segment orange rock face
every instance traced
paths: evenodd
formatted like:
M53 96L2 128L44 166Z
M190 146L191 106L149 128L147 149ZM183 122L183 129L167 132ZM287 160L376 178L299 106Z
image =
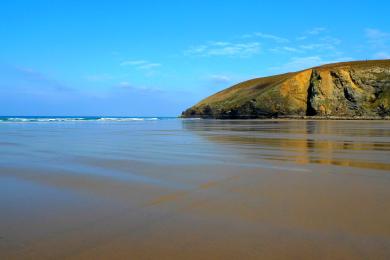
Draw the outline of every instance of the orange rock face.
M337 117L381 117L390 116L390 60L341 63L326 65L309 69L303 71L249 80L217 93L203 100L194 106L183 112L182 117L229 118L251 118L274 117L304 116Z

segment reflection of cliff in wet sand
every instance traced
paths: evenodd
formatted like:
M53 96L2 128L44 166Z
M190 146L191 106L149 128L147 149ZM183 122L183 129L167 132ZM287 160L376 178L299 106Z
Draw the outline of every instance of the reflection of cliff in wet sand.
M306 164L310 163L335 165L374 169L390 170L390 165L387 160L379 161L375 160L375 155L376 151L386 151L390 152L390 141L386 139L390 132L385 128L379 127L384 123L378 122L373 122L365 123L365 121L359 122L359 128L356 128L356 123L347 121L342 122L326 121L250 121L197 121L184 123L185 127L192 130L212 141L223 144L230 144L244 145L257 148L259 158L275 161L286 161L295 162L299 164ZM211 123L216 134L205 134L209 132L195 130L205 127L210 127ZM276 127L268 127L273 125Z
M295 117L339 118L360 118L364 119L373 118L384 118L390 116L390 60L372 61L348 62L326 65L297 72L249 80L238 84L217 93L205 99L182 113L182 117L220 118L224 119L245 118Z

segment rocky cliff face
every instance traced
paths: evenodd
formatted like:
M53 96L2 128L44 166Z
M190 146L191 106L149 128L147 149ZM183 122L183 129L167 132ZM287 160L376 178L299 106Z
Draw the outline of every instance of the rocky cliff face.
M250 80L239 84L208 97L182 113L182 117L223 118L254 118L307 116L352 118L357 117L385 117L390 116L390 60L351 62L326 65L294 73L290 73L269 77Z

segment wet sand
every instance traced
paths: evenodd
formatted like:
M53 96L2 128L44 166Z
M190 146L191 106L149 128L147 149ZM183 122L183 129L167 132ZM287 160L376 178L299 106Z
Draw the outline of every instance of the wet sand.
M330 121L258 120L236 121L200 120L160 120L162 121L0 124L0 259L390 259L390 121Z

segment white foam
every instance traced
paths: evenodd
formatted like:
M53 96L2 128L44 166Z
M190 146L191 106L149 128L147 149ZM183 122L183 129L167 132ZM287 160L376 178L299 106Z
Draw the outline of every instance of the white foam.
M0 117L0 123L18 123L41 122L43 123L48 122L72 122L95 121L101 121L118 122L137 121L141 121L160 120L159 118L155 117L151 118L147 117L144 118L140 117Z
M137 118L139 117L135 118L134 117L132 118L107 118L106 117L98 119L98 121L119 121L117 122L125 121L139 121L156 120L160 120L157 118Z

